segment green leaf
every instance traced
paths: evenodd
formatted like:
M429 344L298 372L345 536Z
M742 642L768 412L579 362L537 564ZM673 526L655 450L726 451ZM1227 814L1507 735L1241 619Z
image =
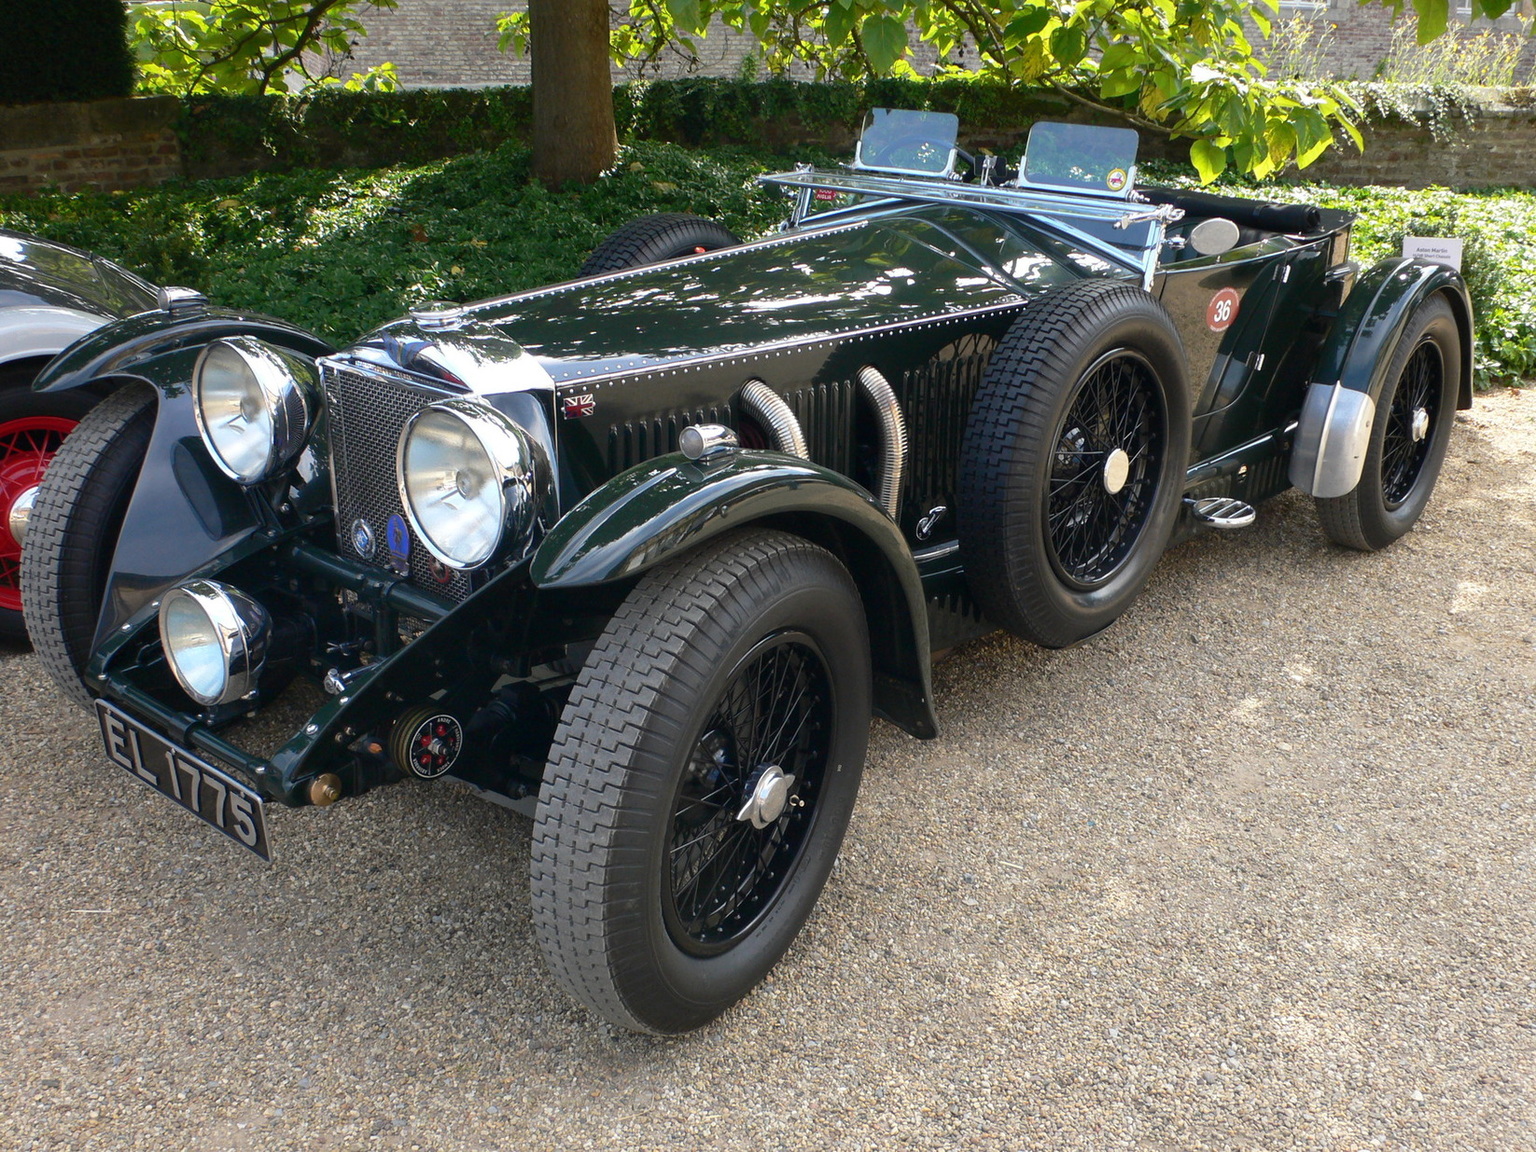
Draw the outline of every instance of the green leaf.
M1143 82L1140 74L1122 72L1113 74L1101 74L1099 86L1100 95L1105 98L1113 98L1131 94L1140 91Z
M1331 145L1331 137L1316 143L1313 147L1306 149L1297 149L1297 167L1303 169L1307 167L1323 153Z
M865 18L860 27L859 36L871 64L878 73L888 73L907 51L907 32L904 23L892 17L883 15L872 15Z
M1227 165L1226 149L1216 146L1210 139L1203 138L1193 141L1190 152L1191 161L1197 170L1202 183L1208 184L1218 177Z
M1086 39L1084 31L1080 25L1073 24L1060 27L1054 30L1050 39L1051 53L1061 65L1070 68L1082 61L1086 51Z
M702 32L705 21L701 17L700 0L666 0L667 9L678 26L685 31Z
M1053 12L1044 5L1030 8L1007 24L1004 30L1004 39L1006 44L1013 46L1041 32L1052 19Z
M1413 0L1418 17L1418 26L1417 39L1420 44L1428 43L1441 35L1446 31L1448 20L1448 0Z
M1363 152L1365 147L1362 134L1354 123L1349 119L1340 114L1335 117L1348 134L1358 151Z
M1291 126L1283 121L1278 121L1269 126L1267 133L1270 160L1274 166L1282 165L1290 156L1297 144L1297 134Z
M1125 69L1144 60L1142 54L1132 45L1124 42L1112 44L1105 49L1100 60L1100 67L1102 71L1112 71Z
M829 45L835 48L841 48L853 33L857 17L856 13L843 6L830 5L824 19L823 30Z

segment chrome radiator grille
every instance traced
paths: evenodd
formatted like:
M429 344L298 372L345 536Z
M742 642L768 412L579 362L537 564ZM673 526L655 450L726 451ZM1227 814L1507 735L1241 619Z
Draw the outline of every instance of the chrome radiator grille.
M451 394L380 374L365 373L327 363L322 365L331 470L336 496L337 553L388 571L391 563L387 535L390 517L405 514L396 483L396 450L402 426L420 407ZM411 582L456 602L471 592L469 577L456 571L445 581L434 575L434 561L415 533L406 528L410 538L409 563ZM352 527L359 520L366 521L375 542L371 556L364 557L354 548Z

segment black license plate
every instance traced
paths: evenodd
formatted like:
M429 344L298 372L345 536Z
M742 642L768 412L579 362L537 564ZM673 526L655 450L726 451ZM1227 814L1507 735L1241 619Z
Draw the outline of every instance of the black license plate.
M97 699L96 707L107 756L117 765L261 857L270 861L262 797L248 787L135 721L104 700Z

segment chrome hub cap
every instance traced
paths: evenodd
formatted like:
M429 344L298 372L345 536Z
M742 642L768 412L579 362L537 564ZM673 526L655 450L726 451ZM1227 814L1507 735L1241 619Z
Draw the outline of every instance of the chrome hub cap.
M6 517L8 529L12 538L18 546L22 544L27 524L39 490L39 486L33 485L21 491L12 502Z
M1124 488L1130 474L1130 457L1122 448L1115 448L1107 454L1103 468L1102 482L1107 494L1116 495Z
M1411 434L1414 442L1422 441L1428 434L1430 423L1430 418L1428 410L1421 406L1414 409L1411 418Z
M750 821L755 829L766 828L781 816L788 804L790 791L795 781L795 776L786 774L777 765L770 765L763 770L736 817L738 821Z

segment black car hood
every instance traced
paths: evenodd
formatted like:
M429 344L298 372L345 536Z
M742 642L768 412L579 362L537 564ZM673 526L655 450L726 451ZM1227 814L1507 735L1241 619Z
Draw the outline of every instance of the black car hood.
M678 261L555 286L468 306L451 333L402 319L360 342L353 353L431 374L428 363L451 347L460 363L475 359L482 371L457 376L477 392L513 386L509 345L538 364L553 384L571 383L701 358L817 341L977 310L1012 305L1044 289L1082 277L1087 272L1054 245L981 211L929 205L829 228L789 234ZM418 349L420 358L402 357L402 348ZM505 374L488 369L499 361L509 369Z

